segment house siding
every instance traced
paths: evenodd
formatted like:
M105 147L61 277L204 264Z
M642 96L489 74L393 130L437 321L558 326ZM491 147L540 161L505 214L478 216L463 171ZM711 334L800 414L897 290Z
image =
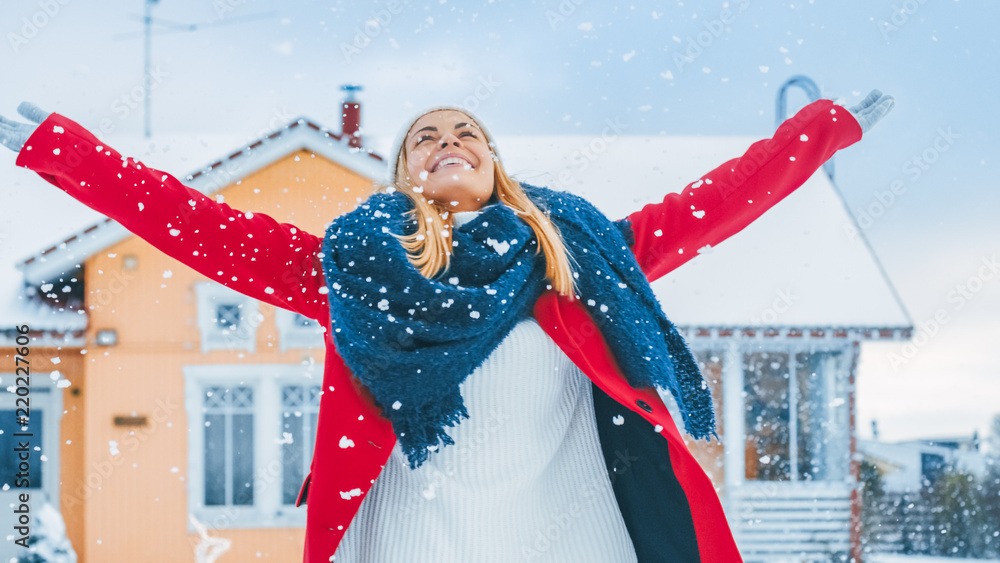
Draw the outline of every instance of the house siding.
M195 561L195 547L202 539L189 523L188 482L201 476L188 474L188 433L183 366L214 364L298 364L308 360L323 365L323 349L280 351L273 306L260 304L261 321L256 331L256 352L217 349L203 354L197 319L195 284L207 279L133 235L92 256L85 264L85 304L90 315L86 338L89 349L75 378L67 374L82 391L71 412L84 425L63 423L64 439L78 432L70 445L61 440L65 483L101 482L84 500L62 511L81 561L143 561L148 563ZM236 209L263 213L316 234L335 216L348 211L372 192L371 181L307 150L299 150L215 193ZM303 528L227 529L225 516L207 523L209 536L229 539L233 544L219 561L248 561L263 557L273 561L300 562L305 532ZM94 344L98 329L116 329L118 345L103 348ZM144 427L114 426L115 415L147 416ZM135 257L135 270L124 269L125 256ZM110 441L117 442L118 455L112 455ZM89 440L82 441L83 427Z

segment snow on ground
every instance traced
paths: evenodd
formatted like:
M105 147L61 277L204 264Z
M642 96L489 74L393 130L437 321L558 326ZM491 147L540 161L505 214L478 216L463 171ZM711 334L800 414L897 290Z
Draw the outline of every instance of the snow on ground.
M1000 559L969 559L942 557L916 556L912 555L878 554L873 554L864 558L869 563L955 563L961 561L975 561L983 563L1000 563Z

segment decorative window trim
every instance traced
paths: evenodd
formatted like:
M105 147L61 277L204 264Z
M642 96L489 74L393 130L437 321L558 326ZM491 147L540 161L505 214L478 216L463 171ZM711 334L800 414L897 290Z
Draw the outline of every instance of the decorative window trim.
M322 375L311 366L279 364L215 364L184 366L185 386L185 406L189 422L188 459L188 511L203 524L219 529L274 528L304 527L306 522L306 510L282 503L282 457L281 396L282 386L289 384L311 385L322 384ZM227 505L223 506L205 506L204 459L204 439L205 411L203 399L206 388L219 385L251 387L254 394L254 438L253 471L254 504L250 506ZM198 532L190 520L188 524L189 534Z
M275 308L275 323L279 333L279 347L281 352L291 349L323 348L326 329L317 322L292 311ZM311 322L308 326L301 324L302 318Z
M201 347L203 353L213 350L226 350L243 349L253 353L256 345L256 331L264 317L259 312L259 305L257 301L215 282L200 282L195 284L198 307L197 317L201 336ZM240 308L240 324L234 331L220 327L216 321L217 309L224 305L234 305Z

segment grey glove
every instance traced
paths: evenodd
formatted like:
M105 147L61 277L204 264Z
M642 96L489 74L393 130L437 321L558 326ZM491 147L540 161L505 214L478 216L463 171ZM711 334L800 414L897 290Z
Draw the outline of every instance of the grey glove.
M879 90L875 89L870 92L868 96L857 105L847 109L857 120L861 127L863 134L870 130L872 126L885 116L894 106L895 102L893 96L883 95Z
M46 112L30 102L23 102L17 107L17 112L32 123L22 123L0 116L0 144L16 152L20 152L28 138L35 130L52 112Z

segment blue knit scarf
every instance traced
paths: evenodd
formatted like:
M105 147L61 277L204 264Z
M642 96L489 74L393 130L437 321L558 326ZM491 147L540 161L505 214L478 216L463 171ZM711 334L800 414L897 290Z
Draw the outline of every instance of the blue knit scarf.
M335 219L326 232L321 255L328 291L334 342L347 367L371 392L384 417L389 420L412 469L423 463L439 444L455 444L444 428L469 417L458 386L491 354L517 322L531 315L536 300L547 288L545 260L532 229L507 206L499 202L483 207L479 216L452 231L453 253L449 269L428 280L409 262L404 247L391 235L416 233L412 201L399 191L375 194L356 209ZM613 222L585 199L569 193L521 183L525 192L558 228L574 261L579 293L631 386L638 388L660 387L672 391L688 432L696 438L717 437L710 393L685 342L664 314L631 250L632 230L627 219Z

